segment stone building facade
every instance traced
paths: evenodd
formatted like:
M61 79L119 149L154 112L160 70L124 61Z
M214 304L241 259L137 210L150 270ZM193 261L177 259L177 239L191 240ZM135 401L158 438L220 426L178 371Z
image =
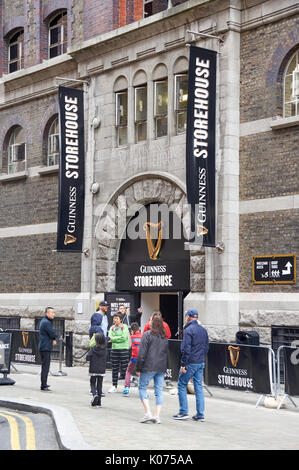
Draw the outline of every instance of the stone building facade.
M294 0L276 1L246 0L192 0L186 1L94 0L0 0L1 35L0 40L0 142L1 149L0 200L0 245L2 249L0 280L0 319L19 318L21 328L34 329L36 319L42 317L44 306L53 305L66 330L73 330L75 351L78 355L87 347L89 320L97 301L116 289L116 272L123 233L137 206L153 203L164 204L186 219L186 132L178 132L175 92L177 76L188 74L189 44L217 51L216 219L217 223L216 248L190 248L190 290L184 293L184 310L191 307L197 308L212 340L232 342L238 329L253 329L259 332L262 344L271 344L271 325L299 325L299 299L298 284L253 285L252 280L252 256L291 253L298 255L298 157L299 105L292 115L286 114L284 88L286 72L291 60L299 61L298 2ZM58 113L58 82L57 77L64 77L64 85L84 88L85 112L85 213L83 253L56 253L59 166L57 159L49 160L49 138ZM157 138L157 120L154 114L157 82L167 83L167 132ZM137 128L135 103L136 89L146 89L147 111L145 119L146 138L136 139ZM127 99L126 141L120 143L116 112L117 96L125 91ZM142 322L147 319L152 308L159 308L159 293L140 292L145 312ZM115 217L106 214L108 206L114 211Z

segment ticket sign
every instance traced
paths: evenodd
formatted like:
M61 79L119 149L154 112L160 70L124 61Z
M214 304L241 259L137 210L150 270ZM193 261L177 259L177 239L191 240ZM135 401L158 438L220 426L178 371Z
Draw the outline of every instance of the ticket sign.
M277 255L253 256L252 261L252 279L254 284L294 284L296 281L296 255L292 254L282 255Z

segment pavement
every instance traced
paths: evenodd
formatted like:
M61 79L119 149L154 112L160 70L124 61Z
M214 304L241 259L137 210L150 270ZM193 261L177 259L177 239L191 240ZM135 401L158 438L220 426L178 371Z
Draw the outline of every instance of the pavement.
M137 387L132 387L129 397L122 396L124 381L119 381L118 392L111 394L107 392L111 385L111 370L107 371L104 380L103 391L107 394L102 400L102 408L90 407L88 366L63 367L60 371L58 363L52 362L48 382L51 386L52 392L40 392L40 366L21 364L15 364L8 377L15 381L14 385L0 385L0 406L23 411L44 412L52 417L60 449L79 450L132 451L145 450L149 451L170 450L177 452L191 450L299 450L299 410L288 398L284 401L285 406L280 409L265 407L264 397L251 392L238 391L216 387L205 387L206 422L202 423L194 422L191 418L185 421L176 421L171 417L178 412L178 399L175 382L173 390L163 389L164 400L161 415L161 424L147 423L139 423L144 414ZM190 418L195 412L195 396L188 393L189 411ZM154 412L155 399L153 389L149 387L149 392L151 407ZM294 403L299 406L299 398L293 398Z

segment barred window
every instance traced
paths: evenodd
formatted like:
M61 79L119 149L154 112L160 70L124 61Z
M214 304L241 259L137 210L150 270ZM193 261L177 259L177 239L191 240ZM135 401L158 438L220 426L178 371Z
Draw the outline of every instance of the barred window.
M176 124L176 134L180 134L186 132L187 120L187 113L188 91L188 74L179 74L175 76L175 102Z
M299 113L299 49L292 57L289 62L286 68L284 79L284 116L285 118L298 115Z

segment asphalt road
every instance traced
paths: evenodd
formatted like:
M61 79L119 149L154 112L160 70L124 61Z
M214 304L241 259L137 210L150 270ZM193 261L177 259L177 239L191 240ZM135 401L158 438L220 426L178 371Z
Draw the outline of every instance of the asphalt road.
M56 439L54 427L50 417L43 413L37 413L39 414L17 411L6 408L0 408L0 450L58 450L59 448Z

